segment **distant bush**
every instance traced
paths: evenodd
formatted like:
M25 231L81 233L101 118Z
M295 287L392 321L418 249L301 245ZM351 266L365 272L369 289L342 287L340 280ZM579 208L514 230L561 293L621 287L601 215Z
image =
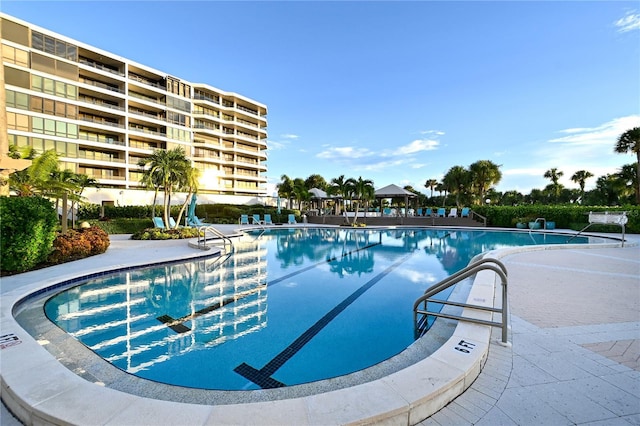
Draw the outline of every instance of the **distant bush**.
M152 220L149 218L143 219L139 219L116 218L116 219L101 220L93 219L86 221L92 225L100 228L109 234L133 234L153 226Z
M55 233L58 222L58 218L52 203L44 198L36 197L0 197L0 253L0 270L10 272L21 272L31 269L41 262L45 261L51 250L56 233Z

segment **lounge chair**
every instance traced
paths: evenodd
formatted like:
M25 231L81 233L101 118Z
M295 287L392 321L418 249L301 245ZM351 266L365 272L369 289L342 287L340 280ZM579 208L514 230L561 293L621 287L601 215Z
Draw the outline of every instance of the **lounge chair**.
M249 225L249 219L247 214L242 214L239 219L239 224L242 225Z
M383 211L383 216L391 216L392 214L392 210L389 208L384 208Z
M417 216L423 216L423 210L422 208L418 208L417 211Z
M258 224L256 225L262 224L262 222L259 214L253 214L252 218L252 222L254 225Z
M266 225L273 225L272 219L270 214L265 214L264 217L263 224Z
M177 228L176 223L173 217L169 217L169 227L172 229Z
M438 208L437 213L437 217L444 217L446 216L446 212L445 208Z
M425 216L430 217L433 215L432 209L431 208L427 208L425 212Z
M457 217L457 208L451 208L448 217Z
M470 217L470 208L466 207L463 207L461 211L461 217Z
M297 222L294 214L289 214L288 217L288 224L296 224Z
M160 217L153 217L153 221L154 227L161 229L165 229L165 227L163 219Z

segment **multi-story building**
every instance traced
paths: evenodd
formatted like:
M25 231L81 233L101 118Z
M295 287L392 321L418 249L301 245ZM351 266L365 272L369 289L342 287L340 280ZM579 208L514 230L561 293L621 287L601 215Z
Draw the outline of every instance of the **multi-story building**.
M183 148L195 167L200 169L199 197L206 199L229 200L253 199L266 195L267 106L239 94L221 90L207 84L192 83L6 15L0 14L6 108L6 130L0 129L8 138L8 144L21 148L31 146L38 152L55 148L61 162L61 168L88 175L98 181L101 188L88 195L95 202L112 200L119 204L140 204L144 201L141 180L142 169L137 163L158 149Z

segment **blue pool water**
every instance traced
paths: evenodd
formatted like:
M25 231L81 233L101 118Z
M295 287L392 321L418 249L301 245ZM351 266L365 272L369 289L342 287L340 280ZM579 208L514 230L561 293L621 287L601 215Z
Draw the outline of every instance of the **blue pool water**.
M371 230L297 228L293 229L273 229L249 234L235 243L235 251L231 255L132 270L90 280L51 297L45 304L46 315L56 324L116 367L143 378L174 385L206 389L247 390L295 385L343 375L372 366L401 352L414 341L412 309L414 301L430 286L466 266L475 255L488 250L521 245L565 243L567 236L492 231L409 229ZM578 237L571 243L586 243L588 238Z

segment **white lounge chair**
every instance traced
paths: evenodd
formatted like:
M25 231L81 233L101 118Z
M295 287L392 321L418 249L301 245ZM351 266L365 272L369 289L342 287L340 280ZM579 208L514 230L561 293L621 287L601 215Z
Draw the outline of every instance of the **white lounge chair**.
M451 208L448 217L457 217L457 208Z

